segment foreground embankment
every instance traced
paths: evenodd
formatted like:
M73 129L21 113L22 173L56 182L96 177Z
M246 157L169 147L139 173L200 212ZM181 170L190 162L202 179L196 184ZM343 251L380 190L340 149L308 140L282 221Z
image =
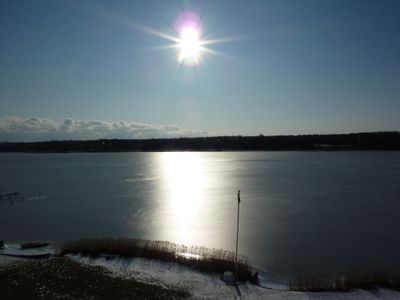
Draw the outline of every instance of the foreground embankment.
M78 255L68 255L64 257L54 257L48 260L28 260L5 257L0 258L0 299L163 299L259 299L286 300L290 299L299 300L362 300L377 300L382 299L389 300L400 299L400 293L395 291L386 289L364 290L353 290L346 292L305 292L283 291L268 289L245 282L240 282L237 288L226 284L215 274L197 271L179 264L140 258L129 258L101 256L97 258Z
M144 299L259 299L286 300L290 299L299 300L378 300L382 299L389 300L400 299L400 293L392 290L380 289L367 291L363 290L352 290L348 292L321 292L315 293L272 290L244 282L240 282L237 288L224 283L219 276L193 270L189 268L178 264L140 258L123 258L107 259L107 257L91 258L87 256L69 255L65 257L55 257L48 260L40 260L36 261L19 259L8 260L6 265L0 266L0 299Z
M189 247L166 242L129 239L109 239L95 240L91 239L71 242L64 244L58 255L53 256L49 259L25 259L16 257L0 256L0 299L95 299L184 299L188 298L199 299L289 299L304 300L309 299L340 300L357 300L400 299L400 292L394 290L399 278L393 273L351 273L334 277L306 277L293 281L287 290L277 290L250 283L245 276L252 279L250 267L244 259L240 260L241 280L236 287L221 280L222 272L233 268L234 256L232 252L218 249L210 249L202 247Z

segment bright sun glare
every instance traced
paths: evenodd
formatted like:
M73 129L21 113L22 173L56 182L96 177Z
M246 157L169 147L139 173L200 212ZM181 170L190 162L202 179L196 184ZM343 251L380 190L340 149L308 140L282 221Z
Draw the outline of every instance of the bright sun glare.
M181 28L178 44L179 53L178 54L178 62L183 63L189 65L196 65L200 62L202 51L202 49L199 31L194 27L189 26Z
M178 52L176 54L177 60L180 65L195 66L199 65L206 54L216 55L222 57L226 56L217 51L209 48L209 45L222 43L235 40L232 38L212 39L212 40L206 38L203 34L203 27L201 19L197 13L189 11L184 11L178 15L174 28L174 34L172 35L138 23L131 22L130 25L149 34L157 36L165 40L167 40L174 43L156 48L160 50L173 49Z

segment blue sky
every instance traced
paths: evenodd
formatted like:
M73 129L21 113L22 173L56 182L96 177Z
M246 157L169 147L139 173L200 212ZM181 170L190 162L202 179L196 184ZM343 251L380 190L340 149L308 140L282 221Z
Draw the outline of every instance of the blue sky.
M357 132L358 131L400 130L400 1L305 0L251 1L63 1L56 0L17 1L0 1L0 140L39 140L51 138L148 137L230 134L252 135ZM222 55L205 54L197 66L178 65L176 49L158 49L172 43L141 29L145 26L176 36L175 25L178 15L185 11L195 12L201 18L203 39L229 39L225 42L208 46Z

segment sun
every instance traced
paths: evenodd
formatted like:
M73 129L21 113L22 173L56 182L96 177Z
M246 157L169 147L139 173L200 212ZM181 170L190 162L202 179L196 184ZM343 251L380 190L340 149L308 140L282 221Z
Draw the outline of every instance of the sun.
M200 33L198 29L192 26L186 26L181 29L177 45L178 49L178 62L188 65L196 65L200 62L203 50L202 43L200 37Z

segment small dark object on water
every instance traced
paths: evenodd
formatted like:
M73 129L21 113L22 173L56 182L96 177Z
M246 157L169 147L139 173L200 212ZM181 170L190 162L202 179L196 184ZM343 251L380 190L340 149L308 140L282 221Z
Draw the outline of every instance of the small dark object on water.
M4 247L4 240L0 240L0 249L3 249Z
M24 243L20 244L20 248L23 249L37 248L42 247L48 246L51 243L45 242L27 242L29 243Z

